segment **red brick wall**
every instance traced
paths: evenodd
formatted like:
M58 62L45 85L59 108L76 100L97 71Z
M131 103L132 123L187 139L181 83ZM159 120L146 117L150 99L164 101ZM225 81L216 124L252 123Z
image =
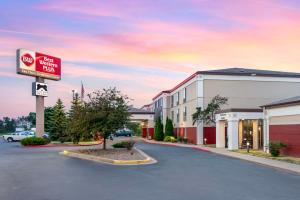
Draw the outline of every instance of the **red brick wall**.
M147 128L142 128L142 137L145 138L147 137Z
M197 128L195 127L187 127L186 130L187 143L196 144L197 142Z
M269 130L269 136L270 142L273 141L279 141L284 143L287 144L287 148L283 149L282 153L286 155L288 155L300 157L300 124L295 124L297 125L270 125Z
M154 128L148 128L148 133L150 138L151 137L152 140L154 136Z
M204 143L204 138L208 139L206 140L206 144L216 144L216 128L214 127L204 127L203 134L203 145Z
M183 138L184 136L184 128L186 132L187 143L194 144L196 144L197 140L196 138L197 138L196 134L197 130L196 127L189 127L183 128L185 127L181 127L177 128L174 128L174 136L178 138Z

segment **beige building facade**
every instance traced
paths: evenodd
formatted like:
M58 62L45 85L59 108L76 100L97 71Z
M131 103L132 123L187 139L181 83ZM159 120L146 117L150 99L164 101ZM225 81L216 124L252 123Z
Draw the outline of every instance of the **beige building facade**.
M174 133L177 137L186 138L189 143L197 144L201 144L205 143L210 144L216 143L216 126L206 125L199 121L193 124L192 114L196 112L197 107L205 108L212 98L218 95L228 98L228 104L223 106L222 109L260 109L260 106L274 101L293 96L300 91L300 74L296 73L270 71L239 68L231 68L227 69L204 71L199 71L193 74L170 90L166 90L161 92L152 99L153 111L156 113L155 116L160 116L164 125L168 116L172 120L174 125ZM262 122L258 121L253 121L251 126L257 126ZM258 146L257 141L254 142L255 147Z

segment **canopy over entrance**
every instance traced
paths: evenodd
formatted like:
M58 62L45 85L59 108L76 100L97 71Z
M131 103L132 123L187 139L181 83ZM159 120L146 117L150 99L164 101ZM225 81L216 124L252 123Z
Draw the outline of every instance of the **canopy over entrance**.
M263 133L263 113L262 109L229 109L220 111L216 115L216 148L227 148L230 150L235 150L241 148L246 148L247 142L250 146L250 148L256 149L263 148L265 139Z

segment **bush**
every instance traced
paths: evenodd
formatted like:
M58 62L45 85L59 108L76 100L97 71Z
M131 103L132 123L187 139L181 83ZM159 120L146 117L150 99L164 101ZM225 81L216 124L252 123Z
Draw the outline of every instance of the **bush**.
M24 146L35 145L45 145L51 142L50 141L50 140L45 138L33 137L28 137L30 138L25 138L21 140L21 144Z
M116 143L112 145L114 148L128 148L126 149L131 150L134 146L135 142L133 141L123 141Z
M175 143L177 142L177 139L175 137L171 136L167 136L164 138L164 142L168 142Z
M154 135L154 140L159 141L163 141L164 137L163 128L163 124L161 123L161 119L162 118L158 117L155 122Z
M171 119L167 118L166 120L165 131L165 135L168 136L174 136L173 131L173 123Z
M287 145L281 142L271 142L269 145L270 152L273 157L278 157L280 154L280 149L286 147L287 147Z

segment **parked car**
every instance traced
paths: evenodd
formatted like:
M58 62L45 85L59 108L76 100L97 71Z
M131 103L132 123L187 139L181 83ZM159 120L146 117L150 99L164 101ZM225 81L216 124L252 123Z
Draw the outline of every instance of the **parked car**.
M20 131L22 132L17 132L5 135L3 135L3 139L9 142L18 141L19 141L25 138L30 137L34 137L35 135L36 134L32 131Z
M48 139L50 137L48 132L46 132L43 134L43 138Z
M131 137L133 135L133 131L129 129L125 128L124 129L120 129L115 132L114 135L116 137L122 136L126 136Z

